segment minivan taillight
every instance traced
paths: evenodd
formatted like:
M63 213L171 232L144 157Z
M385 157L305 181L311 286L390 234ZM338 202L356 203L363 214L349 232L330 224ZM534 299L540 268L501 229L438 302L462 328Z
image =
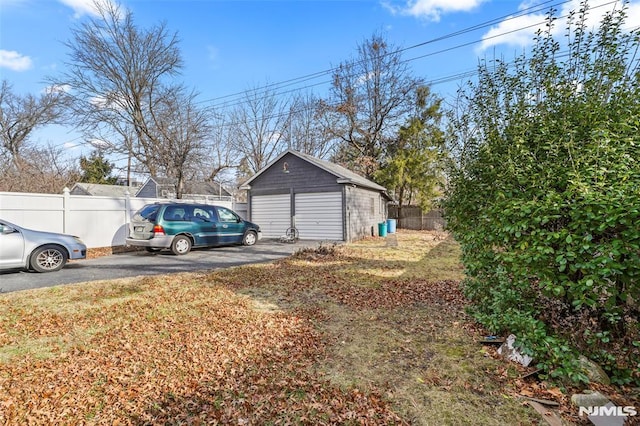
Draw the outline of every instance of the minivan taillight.
M155 225L153 229L153 233L157 235L164 235L165 233L163 227L160 225Z

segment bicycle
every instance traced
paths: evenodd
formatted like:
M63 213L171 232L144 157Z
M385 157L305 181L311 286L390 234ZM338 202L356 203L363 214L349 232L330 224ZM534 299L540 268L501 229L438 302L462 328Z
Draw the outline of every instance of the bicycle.
M298 241L299 237L298 229L294 227L290 227L286 230L285 235L284 235L280 237L280 242L290 243L294 243Z

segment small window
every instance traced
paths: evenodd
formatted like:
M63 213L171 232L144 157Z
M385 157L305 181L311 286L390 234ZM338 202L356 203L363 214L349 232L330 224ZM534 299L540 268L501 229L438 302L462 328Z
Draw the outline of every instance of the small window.
M230 222L235 223L239 222L238 218L235 213L228 209L222 207L218 207L217 209L218 217L220 222Z
M374 198L370 198L370 211L371 215L374 215L375 213L375 200Z

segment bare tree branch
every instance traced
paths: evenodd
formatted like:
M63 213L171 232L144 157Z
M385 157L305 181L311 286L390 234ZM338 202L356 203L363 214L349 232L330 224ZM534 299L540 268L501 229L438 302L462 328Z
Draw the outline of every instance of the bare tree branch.
M11 166L16 168L18 172L25 166L24 155L29 148L29 137L35 129L51 124L58 124L63 122L65 117L65 108L68 104L70 99L64 91L52 87L39 97L31 95L19 96L12 92L12 86L4 79L0 87L0 138L1 144L0 149L9 154L11 161Z
M368 177L372 177L380 162L380 157L388 143L392 143L399 127L413 108L415 90L424 84L422 80L412 76L406 62L402 60L400 50L388 44L381 35L375 34L358 47L358 58L342 63L334 72L332 88L328 101L324 103L325 112L329 117L325 119L333 125L329 128L333 136L342 142L343 158L351 162L351 166L357 169Z

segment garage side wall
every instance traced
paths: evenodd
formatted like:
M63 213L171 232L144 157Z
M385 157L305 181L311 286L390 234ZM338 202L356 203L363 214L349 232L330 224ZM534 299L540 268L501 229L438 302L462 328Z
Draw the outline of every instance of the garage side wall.
M354 241L369 236L378 235L378 223L387 219L387 203L383 196L377 191L368 190L363 188L346 186L346 212L347 234L347 241Z

